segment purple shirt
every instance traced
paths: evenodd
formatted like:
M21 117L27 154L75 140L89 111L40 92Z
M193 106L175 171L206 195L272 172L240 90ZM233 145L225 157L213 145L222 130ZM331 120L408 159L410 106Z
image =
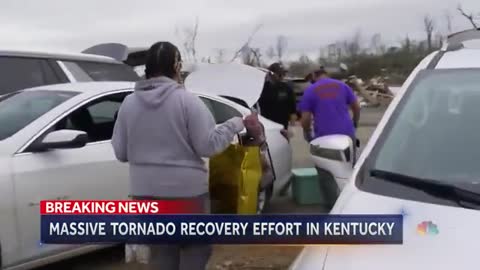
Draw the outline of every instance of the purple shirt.
M318 81L307 88L304 93L299 105L299 110L302 112L312 112L314 119L314 125L315 137L319 137L328 135L339 134L347 135L353 137L355 134L355 129L349 113L349 106L356 101L356 97L351 88L344 83L338 80L327 78Z

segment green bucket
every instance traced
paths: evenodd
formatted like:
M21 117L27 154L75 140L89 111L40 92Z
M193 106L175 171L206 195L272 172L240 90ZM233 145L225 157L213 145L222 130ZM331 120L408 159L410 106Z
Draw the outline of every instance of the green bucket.
M335 186L330 187L331 185L336 184L331 175L315 168L303 168L301 169L296 169L292 170L293 175L292 184L292 193L294 201L299 205L316 205L314 204L332 206L339 195L335 192Z

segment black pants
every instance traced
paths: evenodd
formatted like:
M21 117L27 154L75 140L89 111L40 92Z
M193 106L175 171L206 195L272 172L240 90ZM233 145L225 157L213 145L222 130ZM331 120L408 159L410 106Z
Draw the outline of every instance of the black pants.
M151 255L149 265L149 269L162 270L205 270L212 253L212 246L204 244L194 244L190 245L150 245ZM210 213L210 199L209 194L204 194L199 196L198 195L199 203L203 204L203 211L206 215ZM147 197L133 197L137 200L150 200L153 198ZM162 198L154 198L158 200Z
M351 138L353 139L353 144L352 151L353 149L352 157L352 161L353 167L356 163L357 156L357 141L356 137Z
M353 139L353 165L354 167L357 161L357 155L359 152L358 153L360 146L360 142L356 136L354 136Z

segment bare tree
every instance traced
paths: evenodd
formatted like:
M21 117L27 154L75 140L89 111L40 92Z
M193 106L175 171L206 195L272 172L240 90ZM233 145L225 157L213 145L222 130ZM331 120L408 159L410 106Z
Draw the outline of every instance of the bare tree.
M425 15L423 22L424 22L424 29L426 33L427 37L427 42L428 50L431 51L433 47L432 43L433 37L434 28L435 28L434 22L430 15Z
M299 62L303 64L310 64L314 63L312 61L307 55L303 54L299 57L298 63Z
M177 35L181 40L183 48L182 50L182 54L186 55L187 59L191 61L197 62L197 57L196 42L198 34L199 22L198 17L197 17L193 26L191 27L186 27L181 30L177 27L175 31Z
M308 55L302 54L298 59L297 61L294 61L290 63L289 69L289 73L296 76L300 76L303 77L313 70L312 69L317 65L307 56Z
M408 35L407 35L403 41L401 42L402 46L402 49L407 52L410 52L412 48L412 41Z
M266 56L271 59L275 58L276 54L275 49L274 50L273 46L271 46L267 49L266 54Z
M189 56L186 50L185 51L184 42L184 31L182 31L178 25L176 26L175 27L175 34L179 40L181 42L182 46L179 46L178 50L179 49L183 58L188 60Z
M246 47L243 47L241 52L240 55L242 63L248 65L254 65L254 60L251 48L248 46L244 46Z
M225 49L217 49L216 51L216 55L215 59L217 63L223 63L225 59L224 60L225 54Z
M329 47L323 47L319 48L319 53L315 64L325 65L329 63L328 48Z
M262 61L261 60L262 56L261 49L259 48L251 48L252 53L255 60L255 66L261 67L260 66L262 65Z
M284 55L288 45L288 41L286 37L282 35L281 35L277 37L275 49L276 49L276 56L277 56L279 61L282 61Z
M370 42L370 46L374 53L377 54L382 54L383 48L384 46L382 42L382 38L380 33L377 33L373 35Z
M441 48L443 45L443 40L444 42L443 35L439 32L438 31L435 35L435 41L434 43L437 48Z
M263 25L262 24L258 24L250 34L247 39L245 43L236 51L232 59L231 58L231 62L235 61L237 58L250 49L250 44L252 41L257 32L261 29Z
M343 50L345 53L347 57L355 58L361 53L362 49L361 43L362 37L361 32L357 31L353 37L349 40L345 40L343 43Z
M338 59L339 57L338 52L340 48L339 49L339 44L334 43L327 45L327 52L328 56L327 57L329 61L334 61Z
M467 14L463 9L461 5L460 6L459 4L457 9L461 14L463 16L467 19L469 20L469 21L472 25L474 29L478 29L478 27L475 21L475 19L473 13Z
M452 33L453 31L452 21L452 17L449 11L446 11L444 15L445 17L446 26L448 34Z
M249 46L247 46L242 49L241 56L242 62L247 65L254 66L261 66L261 59L262 55L261 54L261 50L258 48L252 48Z

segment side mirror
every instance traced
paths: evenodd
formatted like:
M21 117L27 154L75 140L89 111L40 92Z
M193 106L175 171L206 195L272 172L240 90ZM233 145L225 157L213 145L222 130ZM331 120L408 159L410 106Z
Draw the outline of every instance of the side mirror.
M353 172L354 156L355 153L354 148L354 143L349 136L341 135L331 135L317 138L310 143L310 152L316 167L330 173L335 179L341 191L345 185Z
M64 129L65 130L60 130L51 132L44 137L40 142L32 147L32 151L37 152L46 151L52 149L65 149L80 148L85 146L88 142L88 136L86 132L81 131Z

